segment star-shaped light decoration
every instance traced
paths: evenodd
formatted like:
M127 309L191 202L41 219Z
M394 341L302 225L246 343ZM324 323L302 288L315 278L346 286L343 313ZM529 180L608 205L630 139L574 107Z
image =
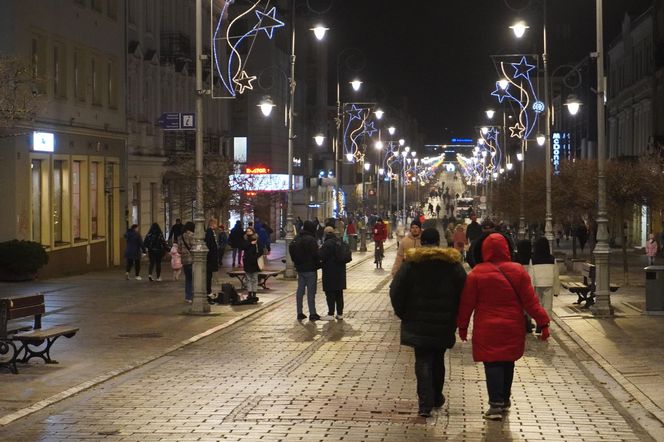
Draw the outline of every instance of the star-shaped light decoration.
M536 68L536 66L528 63L524 55L519 63L511 63L512 67L515 69L514 78L515 79L522 77L529 81L530 81L529 75L532 70Z
M255 31L258 32L262 30L266 33L269 39L273 38L274 29L285 26L285 22L276 19L276 7L273 6L266 14L262 11L255 11L255 13L259 21L259 22L254 28Z
M488 141L492 140L497 141L499 133L499 131L494 127L490 127L488 131L486 135L485 134L485 139Z
M357 119L362 120L362 116L364 112L364 109L360 108L358 108L355 104L351 104L351 108L348 112L349 116L349 121L354 121L352 120Z
M234 78L233 80L236 85L236 88L239 94L243 94L246 89L253 90L252 82L256 80L257 76L249 76L246 71L242 70L239 77Z
M365 121L364 126L364 133L366 133L369 137L373 136L373 134L377 132L374 121Z
M525 127L518 122L517 122L515 126L509 127L509 129L511 133L510 137L522 139L525 131Z
M510 94L508 93L509 85L504 89L501 88L499 82L496 82L496 90L490 94L492 95L490 96L494 96L498 98L499 103L502 103L504 99L510 97Z

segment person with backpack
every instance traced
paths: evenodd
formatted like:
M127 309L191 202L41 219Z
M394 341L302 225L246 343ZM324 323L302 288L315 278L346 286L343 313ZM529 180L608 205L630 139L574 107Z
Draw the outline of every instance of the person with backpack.
M344 304L343 291L346 287L346 264L352 260L351 254L349 245L336 236L334 228L329 226L324 229L325 237L324 242L319 252L320 259L322 263L322 283L325 294L328 307L328 314L320 319L325 320L331 320L335 318L335 307L336 309L336 320L342 320Z
M155 269L156 281L161 281L161 262L165 252L169 249L159 224L155 222L151 226L143 242L148 251L149 261L149 267L148 278L150 282L154 281L152 273Z
M296 293L296 298L297 320L300 321L306 318L303 312L303 299L306 289L310 321L315 321L323 319L316 312L315 298L317 285L317 270L320 266L320 261L318 247L315 236L316 227L312 221L308 220L303 223L303 227L299 234L289 245L289 253L292 260L298 273L298 281Z

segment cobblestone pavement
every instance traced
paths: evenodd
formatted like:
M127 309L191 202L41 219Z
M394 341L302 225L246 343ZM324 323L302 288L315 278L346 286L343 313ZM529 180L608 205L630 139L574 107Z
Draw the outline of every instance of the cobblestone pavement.
M525 357L517 363L512 410L503 422L487 422L481 417L487 401L482 367L472 362L470 343L459 344L447 355L446 406L429 420L417 417L412 349L399 346L399 323L392 313L388 296L389 268L377 271L369 260L350 270L344 321L297 323L293 299L273 305L229 328L1 429L0 439L13 441L98 439L142 441L161 440L232 440L255 441L299 440L398 441L439 440L543 440L592 441L653 440L575 357L576 348L560 340L556 329L548 344L529 338ZM324 313L324 296L318 292L318 309ZM394 250L388 252L385 263L392 263Z

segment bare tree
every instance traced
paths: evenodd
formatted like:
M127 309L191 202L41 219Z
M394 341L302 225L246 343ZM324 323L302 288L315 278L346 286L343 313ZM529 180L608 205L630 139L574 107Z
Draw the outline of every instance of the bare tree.
M30 63L25 59L7 56L0 56L0 136L6 137L20 134L16 124L33 120L45 104L45 98L39 94L40 85L45 80L37 77Z

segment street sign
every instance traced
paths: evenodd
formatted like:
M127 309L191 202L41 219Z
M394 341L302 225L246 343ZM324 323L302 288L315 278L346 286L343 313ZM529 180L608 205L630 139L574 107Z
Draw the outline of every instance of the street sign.
M196 119L194 113L164 113L159 117L158 122L161 128L165 130L195 130L196 126Z

